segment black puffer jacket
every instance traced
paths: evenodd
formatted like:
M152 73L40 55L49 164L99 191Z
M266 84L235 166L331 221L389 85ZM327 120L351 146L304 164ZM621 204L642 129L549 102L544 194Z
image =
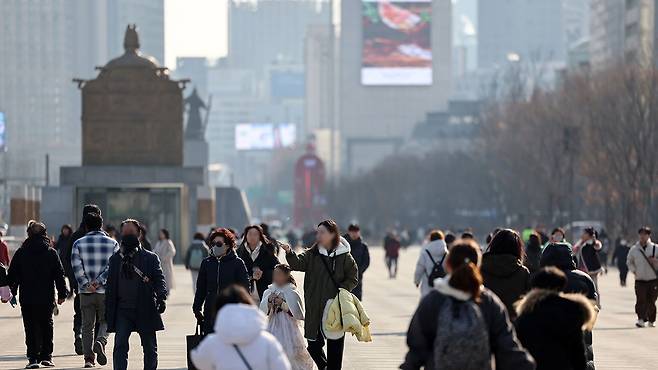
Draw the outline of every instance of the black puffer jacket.
M220 259L213 256L207 257L202 263L199 272L193 306L193 312L203 312L204 318L204 333L211 333L213 330L215 313L213 309L217 293L234 284L241 285L247 290L249 286L249 278L247 269L242 259L239 258L234 251L230 251L229 253Z
M54 305L55 299L55 286L57 289L57 298L64 299L67 295L66 285L64 277L64 270L57 251L50 247L50 240L44 236L33 236L26 239L23 244L15 253L10 265L8 273L8 282L14 295L19 294L20 305Z
M537 370L551 370L555 369L568 370L585 370L587 364L586 349L583 337L583 328L591 330L596 316L594 305L581 294L562 294L548 290L534 289L518 304L518 317L515 323L517 335L524 347L531 353L537 364Z
M514 303L530 290L530 274L527 268L514 255L508 254L497 254L485 253L483 258L481 270L485 286L498 296L505 305L507 309L511 319L515 319Z

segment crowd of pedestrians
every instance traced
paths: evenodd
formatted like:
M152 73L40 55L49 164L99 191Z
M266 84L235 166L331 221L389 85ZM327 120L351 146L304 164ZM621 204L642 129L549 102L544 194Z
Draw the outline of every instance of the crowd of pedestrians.
M436 229L430 231L419 252L412 281L422 297L409 324L406 341L409 348L401 369L594 369L592 332L601 306L598 278L605 270L604 244L598 230L586 227L574 245L568 243L563 229L556 228L549 235L538 230L495 229L481 246L472 231L461 232L461 237ZM314 239L300 250L273 237L266 225L248 225L240 234L230 228L213 228L207 237L197 232L182 259L192 278L195 295L190 307L204 338L189 356L197 369L342 369L346 333L353 333L360 341L371 341L368 315L360 301L364 295L363 277L371 263L369 248L358 224L350 224L345 235L333 219L318 223ZM167 229L159 229L158 240L151 249L146 226L136 219L125 219L118 229L104 225L101 209L95 205L84 205L80 227L62 226L56 242L48 235L46 225L31 220L26 229L27 237L11 258L0 233L0 295L3 302L13 303L18 296L25 332L27 368L53 367L53 314L69 298L74 299L73 342L76 353L82 356L85 369L108 364L107 339L113 333L112 363L115 369L142 367L128 364L130 335L137 332L141 341L144 369L158 369L157 332L165 329L162 315L174 285L174 259L177 250ZM612 258L620 268L620 283L625 287L628 271L634 275L636 327L655 327L658 292L658 247L651 240L651 228L641 227L636 245L618 238ZM383 245L388 278L397 278L402 239L395 230L387 232ZM293 271L304 273L303 292L299 287Z

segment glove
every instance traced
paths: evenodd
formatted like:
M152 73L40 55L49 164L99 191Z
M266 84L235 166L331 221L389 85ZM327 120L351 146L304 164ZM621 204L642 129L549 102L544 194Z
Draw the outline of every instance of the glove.
M204 317L202 313L199 311L195 311L194 314L198 322L201 323L204 321Z
M166 308L166 304L164 300L161 300L156 303L156 308L159 314L163 314L165 312Z

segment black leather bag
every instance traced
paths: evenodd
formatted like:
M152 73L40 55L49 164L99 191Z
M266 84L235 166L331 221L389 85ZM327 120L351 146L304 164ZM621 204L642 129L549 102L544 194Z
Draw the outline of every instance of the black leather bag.
M187 350L187 368L190 370L195 370L197 369L194 365L191 360L191 356L190 355L192 350L194 349L200 344L204 337L203 333L202 335L201 325L197 323L194 335L190 335L186 336Z

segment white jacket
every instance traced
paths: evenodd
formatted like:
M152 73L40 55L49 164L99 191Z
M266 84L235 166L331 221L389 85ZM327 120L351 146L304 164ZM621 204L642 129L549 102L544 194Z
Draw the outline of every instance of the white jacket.
M286 308L296 320L304 320L304 304L302 299L294 285L290 284L280 287L272 283L264 293L260 305L260 309L266 314L268 314L269 297L273 294L281 295L284 299Z
M266 331L266 317L255 306L240 304L228 304L219 311L215 324L215 333L207 336L191 354L192 361L199 370L243 370L248 369L233 345L237 345L252 369L273 370L290 370L290 364L280 344L271 334Z
M635 280L644 281L649 281L658 279L655 271L658 267L655 262L653 268L649 264L643 255L644 254L651 260L652 255L658 258L658 245L654 244L653 242L649 241L644 252L638 241L629 252L626 263L630 271L635 274Z
M435 266L427 253L428 250L436 263L439 264L447 252L447 244L442 240L437 240L425 244L421 249L419 257L416 266L414 277L414 281L417 286L419 285L421 290L421 298L433 290L429 285L428 278ZM445 270L445 259L443 265Z

